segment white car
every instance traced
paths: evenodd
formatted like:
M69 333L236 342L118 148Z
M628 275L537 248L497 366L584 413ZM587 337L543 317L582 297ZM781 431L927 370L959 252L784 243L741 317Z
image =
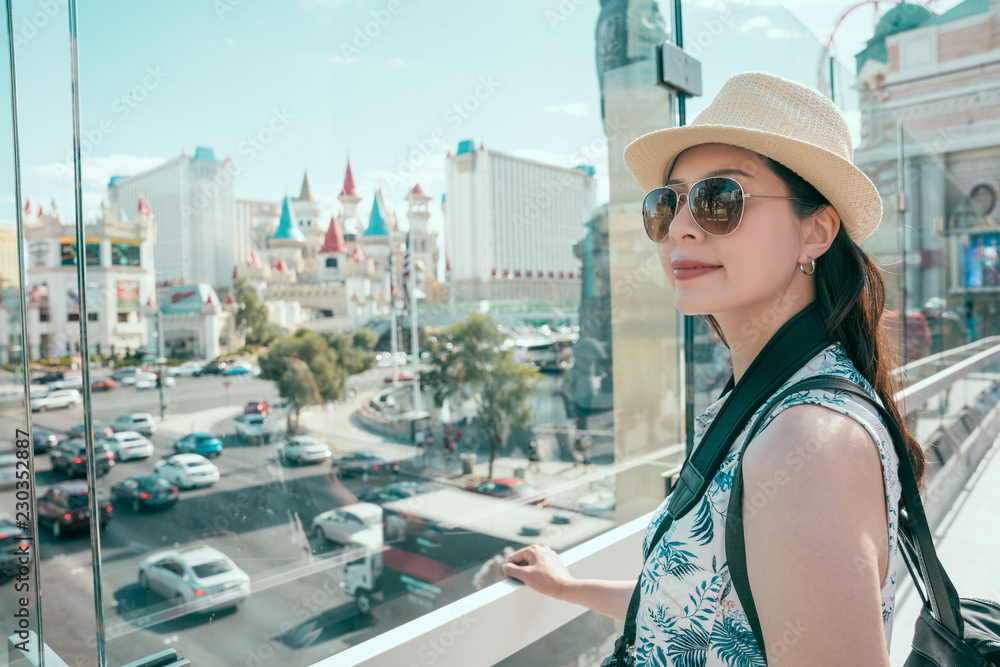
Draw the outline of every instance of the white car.
M78 390L74 389L62 389L60 390L51 391L43 396L32 396L30 400L31 411L35 412L61 408L68 408L82 403L82 396Z
M156 424L151 414L144 412L122 414L111 422L110 426L115 432L126 431L134 431L146 436L152 435L156 429Z
M121 461L151 457L154 453L154 444L141 434L135 431L124 431L115 433L105 440L115 456L116 461Z
M309 436L295 436L277 447L277 453L280 460L285 463L295 463L300 465L306 463L318 463L331 458L332 453L329 447L320 439Z
M134 386L136 390L147 390L156 388L156 373L143 373L135 377ZM176 380L168 375L164 386L175 386Z
M227 607L238 608L251 592L249 575L238 567L225 553L206 545L183 549L160 552L140 561L138 579L140 587L155 592L175 606L183 606L187 612L204 612Z
M71 389L82 390L83 386L83 381L82 374L75 374L71 375L67 374L60 380L58 380L48 383L48 389L51 391L67 389Z
M382 507L372 503L357 503L322 513L316 516L312 522L312 532L316 537L344 544L350 543L356 533L374 528L381 529L382 521Z
M188 361L176 366L168 368L167 373L168 377L175 376L194 376L205 364L205 362Z
M198 486L209 486L219 481L220 475L218 468L207 459L199 454L175 454L159 461L154 466L154 473L170 481L180 488L188 489Z
M272 434L271 425L267 418L257 413L242 414L234 419L237 437L243 440L258 441L262 443L269 443Z
M15 487L17 481L18 459L15 454L0 454L0 488ZM22 469L27 470L23 466Z

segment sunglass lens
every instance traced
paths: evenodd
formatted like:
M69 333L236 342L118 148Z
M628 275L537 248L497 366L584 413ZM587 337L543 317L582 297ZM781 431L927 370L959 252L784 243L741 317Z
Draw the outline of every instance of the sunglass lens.
M740 184L733 179L722 177L713 177L699 182L692 187L689 195L691 208L696 222L709 234L723 236L735 231L742 217L744 201Z
M676 212L677 202L677 194L671 188L661 187L650 191L646 196L643 203L643 220L646 231L650 239L658 243L666 237L671 222Z

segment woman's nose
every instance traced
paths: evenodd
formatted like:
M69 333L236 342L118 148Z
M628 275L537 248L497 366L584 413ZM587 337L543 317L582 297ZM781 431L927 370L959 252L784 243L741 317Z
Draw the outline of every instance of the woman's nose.
M700 238L704 235L704 231L700 228L692 217L688 203L688 196L686 192L678 196L677 209L674 217L670 224L667 235L673 242L677 242L682 238L690 238L695 239Z

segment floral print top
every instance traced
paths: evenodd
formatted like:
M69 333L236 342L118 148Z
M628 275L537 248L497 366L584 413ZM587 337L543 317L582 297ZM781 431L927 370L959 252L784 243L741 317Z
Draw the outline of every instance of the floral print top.
M642 569L636 643L636 664L669 667L764 667L766 663L758 647L729 574L725 548L725 524L735 465L751 424L764 409L763 405L742 430L699 504L667 530ZM896 577L898 508L901 490L898 478L898 458L889 434L876 409L848 394L816 390L789 395L770 415L765 425L785 408L801 404L819 404L843 413L860 423L873 438L880 453L887 510L889 541L888 571L881 585L882 616L887 646L891 633ZM878 401L875 393L839 344L833 344L814 357L790 378L775 394L798 381L819 374L839 375L858 383ZM694 439L696 447L724 401L724 395L696 419ZM657 509L644 535L643 554L666 512L669 497Z

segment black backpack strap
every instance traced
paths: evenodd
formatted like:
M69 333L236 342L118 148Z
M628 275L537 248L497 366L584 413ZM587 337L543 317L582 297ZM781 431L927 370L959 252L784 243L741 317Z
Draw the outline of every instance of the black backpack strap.
M761 414L749 432L735 469L726 522L726 554L732 582L766 663L766 650L758 616L748 577L742 515L742 462L746 449L762 427L768 415L790 395L818 389L848 393L875 408L888 430L899 460L899 476L906 516L901 518L899 525L901 549L911 543L934 617L959 637L963 636L963 622L959 612L957 595L937 557L904 438L894 418L858 384L841 376L821 375L804 379L778 394Z
M696 449L690 453L681 471L678 482L671 494L667 509L645 553L644 562L648 559L673 520L684 516L704 494L739 434L757 409L794 373L829 345L825 324L815 305L811 304L794 316L775 333L751 364L740 381L734 387L732 377L727 385L732 391L709 426ZM641 571L627 611L623 634L616 645L616 652L634 644L640 595Z

